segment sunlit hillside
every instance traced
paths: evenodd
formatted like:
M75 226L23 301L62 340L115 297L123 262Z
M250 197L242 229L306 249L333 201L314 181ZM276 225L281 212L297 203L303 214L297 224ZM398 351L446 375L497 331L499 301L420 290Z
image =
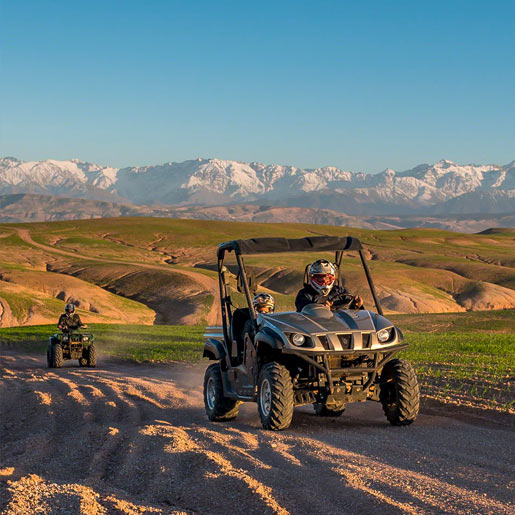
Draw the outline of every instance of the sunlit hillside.
M26 224L0 224L0 297L2 326L48 323L56 319L65 301L74 302L89 321L120 323L215 323L217 318L216 247L222 241L268 236L295 238L313 235L351 235L361 239L384 309L392 313L445 312L515 308L515 231L507 229L471 235L429 229L378 231L330 226L295 224L265 224L152 218L115 218L91 220ZM305 265L320 256L313 254L275 254L247 258L260 289L275 294L280 309L293 309L294 294L302 285ZM370 306L371 300L358 256L352 253L343 260L343 277L348 290L361 294Z

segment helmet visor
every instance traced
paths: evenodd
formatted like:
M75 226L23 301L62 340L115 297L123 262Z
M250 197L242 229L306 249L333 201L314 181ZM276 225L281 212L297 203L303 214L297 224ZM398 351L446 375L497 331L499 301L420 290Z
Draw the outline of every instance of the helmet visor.
M335 280L335 276L332 274L312 274L311 278L313 282L320 286L329 286L333 284Z

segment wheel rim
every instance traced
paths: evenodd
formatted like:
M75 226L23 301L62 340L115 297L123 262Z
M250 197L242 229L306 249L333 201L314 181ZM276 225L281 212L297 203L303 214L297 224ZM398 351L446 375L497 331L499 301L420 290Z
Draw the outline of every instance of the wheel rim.
M271 406L271 387L268 379L263 379L260 390L260 405L262 413L266 417L269 415Z
M209 409L212 410L214 409L216 400L216 389L214 380L211 376L208 380L206 387L206 401Z

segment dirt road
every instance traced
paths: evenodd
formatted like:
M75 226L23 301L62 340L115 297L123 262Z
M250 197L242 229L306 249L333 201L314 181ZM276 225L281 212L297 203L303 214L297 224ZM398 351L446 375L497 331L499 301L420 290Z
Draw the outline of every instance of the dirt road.
M209 423L204 414L200 384L205 366L152 366L102 362L98 369L80 369L68 361L63 369L46 369L42 358L3 352L0 362L0 511L7 513L246 513L316 514L329 513L514 513L513 497L513 430L505 426L469 424L454 417L432 416L423 412L414 426L399 429L386 424L380 406L374 403L351 405L340 419L318 419L310 407L297 408L291 429L277 433L261 430L255 405L244 405L236 421L222 424Z

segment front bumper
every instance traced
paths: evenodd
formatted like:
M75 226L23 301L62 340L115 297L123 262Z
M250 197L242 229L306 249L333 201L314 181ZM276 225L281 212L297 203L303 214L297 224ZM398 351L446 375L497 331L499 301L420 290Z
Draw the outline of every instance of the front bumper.
M407 348L408 342L389 346L383 349L351 349L340 351L310 352L289 348L283 348L282 353L293 355L303 360L324 374L327 380L330 395L336 392L335 384L343 379L352 380L358 376L362 377L365 373L368 377L361 390L365 393L375 381L377 374L384 366L387 362L391 360L396 353ZM342 366L345 361L343 358L347 356L365 356L373 359L367 361L367 366L358 366L354 365Z

